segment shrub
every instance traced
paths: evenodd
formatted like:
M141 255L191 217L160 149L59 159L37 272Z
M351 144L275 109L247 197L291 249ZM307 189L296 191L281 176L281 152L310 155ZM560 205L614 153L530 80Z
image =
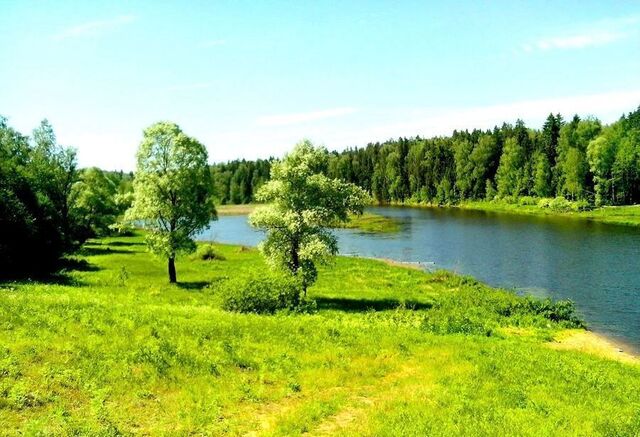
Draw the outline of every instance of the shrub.
M222 288L222 306L224 310L246 313L265 313L272 314L279 310L287 310L298 311L302 309L307 310L310 303L301 301L301 286L294 278L278 275L267 275L245 279L227 281Z
M571 209L571 202L565 198L561 196L555 198L549 202L549 208L555 211L563 212L566 211L570 211Z
M549 208L550 202L554 199L550 198L541 198L538 202L538 204L537 204L539 208Z
M586 325L576 312L575 305L571 300L560 300L555 302L550 299L540 299L529 296L518 300L500 310L500 313L505 316L528 315L538 315L569 328L585 328Z
M528 196L524 196L518 199L520 200L518 201L519 205L524 206L532 206L537 204L536 200L534 197Z
M198 247L195 255L196 259L205 260L225 260L226 258L221 254L217 252L212 244L206 244L198 246Z
M564 197L560 196L552 199L546 198L541 199L538 203L539 208L548 208L554 211L560 212L579 211L585 211L591 209L590 203L586 200L570 201Z

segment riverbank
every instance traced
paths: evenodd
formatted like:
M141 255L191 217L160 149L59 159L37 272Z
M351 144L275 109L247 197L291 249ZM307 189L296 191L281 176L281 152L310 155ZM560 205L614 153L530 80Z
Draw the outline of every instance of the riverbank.
M640 402L640 365L584 351L554 348L573 335L591 335L582 330L566 330L573 322L552 306L537 306L507 291L490 288L471 279L444 272L425 272L372 260L338 256L334 265L320 268L318 281L308 292L318 305L317 313L265 316L222 311L217 290L228 278L262 274L267 268L256 250L227 245L215 245L225 260L204 261L185 256L177 261L179 285L167 284L164 262L146 253L141 236L90 241L68 271L46 283L30 282L0 285L0 418L5 430L19 434L177 433L282 435L313 434L405 435L444 434L539 434L632 435L640 431L636 410Z
M366 212L360 215L352 215L347 223L341 223L335 226L337 228L354 229L362 232L375 233L391 233L398 232L401 226L400 223L392 218L369 212ZM242 204L240 205L222 205L217 207L218 216L230 216L247 215L253 212L261 204Z
M513 204L497 201L467 201L455 206L459 208L494 212L514 214L544 216L553 216L582 219L611 224L630 226L640 226L640 205L620 206L608 206L586 211L558 211L548 208L542 208L536 205L525 205Z

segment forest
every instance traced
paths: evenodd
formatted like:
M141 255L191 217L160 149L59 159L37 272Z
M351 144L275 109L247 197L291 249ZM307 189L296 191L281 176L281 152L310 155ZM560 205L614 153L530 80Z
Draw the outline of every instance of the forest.
M10 276L14 277L51 272L62 267L61 262L63 255L75 252L87 238L111 233L117 220L130 204L132 173L108 172L96 168L78 169L75 150L58 144L53 128L46 119L34 130L31 137L26 136L9 126L6 118L0 117L0 227L2 231L0 242L0 277Z
M454 131L451 136L425 139L420 137L394 139L332 153L327 170L329 176L351 182L365 189L380 203L424 203L441 205L454 204L466 200L502 199L515 202L523 198L562 198L575 202L581 209L593 206L634 204L640 201L640 108L605 126L597 118L573 116L568 122L559 114L550 114L541 129L532 129L519 119L514 125L506 123L492 130ZM268 179L270 160L242 161L213 165L211 169L215 186L214 192L220 204L251 202L256 189Z

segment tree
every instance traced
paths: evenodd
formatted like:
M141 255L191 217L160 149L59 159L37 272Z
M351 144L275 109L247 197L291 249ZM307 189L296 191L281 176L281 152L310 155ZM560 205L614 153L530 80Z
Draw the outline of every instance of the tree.
M146 241L151 251L167 258L169 279L171 283L176 283L175 257L181 252L191 252L196 248L193 238L197 232L206 227L212 219L216 218L215 208L211 199L212 187L207 160L207 151L201 143L183 133L179 126L170 122L159 122L147 128L137 154L137 166L134 181L134 198L131 208L127 211L126 218L130 221L135 221L147 229Z
M77 231L79 226L72 213L72 197L71 188L76 178L75 152L57 144L52 126L45 120L34 132L33 142L7 125L7 120L0 116L0 230L0 277L18 277L34 274L47 274L59 267L62 256L78 246L82 241Z
M317 276L316 262L325 262L338 251L337 240L328 228L339 222L346 222L350 213L360 214L369 197L365 191L353 184L327 177L328 155L326 149L314 146L310 141L304 140L296 145L292 152L285 156L282 161L273 164L271 168L271 180L262 186L257 193L257 200L269 204L257 209L250 217L250 222L253 227L266 231L266 238L259 247L263 255L273 267L287 270L294 276L298 277L305 293L308 286L314 282Z
M543 151L539 151L533 156L534 164L534 182L533 191L536 196L542 197L546 197L550 196L552 192L551 185L551 168L547 154Z
M522 192L523 180L523 169L525 161L525 155L523 149L515 138L511 137L505 141L504 147L496 177L498 193L501 197L508 196L518 196Z
M79 180L73 185L74 212L86 233L88 237L107 235L110 230L110 226L114 224L121 213L117 200L118 187L117 183L101 170L95 167L82 171Z

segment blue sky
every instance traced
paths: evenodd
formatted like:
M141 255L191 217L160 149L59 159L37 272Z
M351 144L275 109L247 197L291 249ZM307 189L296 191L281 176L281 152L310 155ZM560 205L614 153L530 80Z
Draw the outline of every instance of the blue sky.
M636 1L488 2L363 1L333 2L316 1L264 2L217 1L53 2L0 0L0 114L8 117L11 125L28 134L44 117L51 121L61 143L77 148L80 166L96 165L108 169L133 169L135 152L145 126L159 120L172 120L207 146L211 161L279 156L304 136L335 150L399 136L427 136L448 134L455 128L491 128L494 124L522 118L536 128L550 111L566 114L596 115L607 123L640 105L640 3Z

